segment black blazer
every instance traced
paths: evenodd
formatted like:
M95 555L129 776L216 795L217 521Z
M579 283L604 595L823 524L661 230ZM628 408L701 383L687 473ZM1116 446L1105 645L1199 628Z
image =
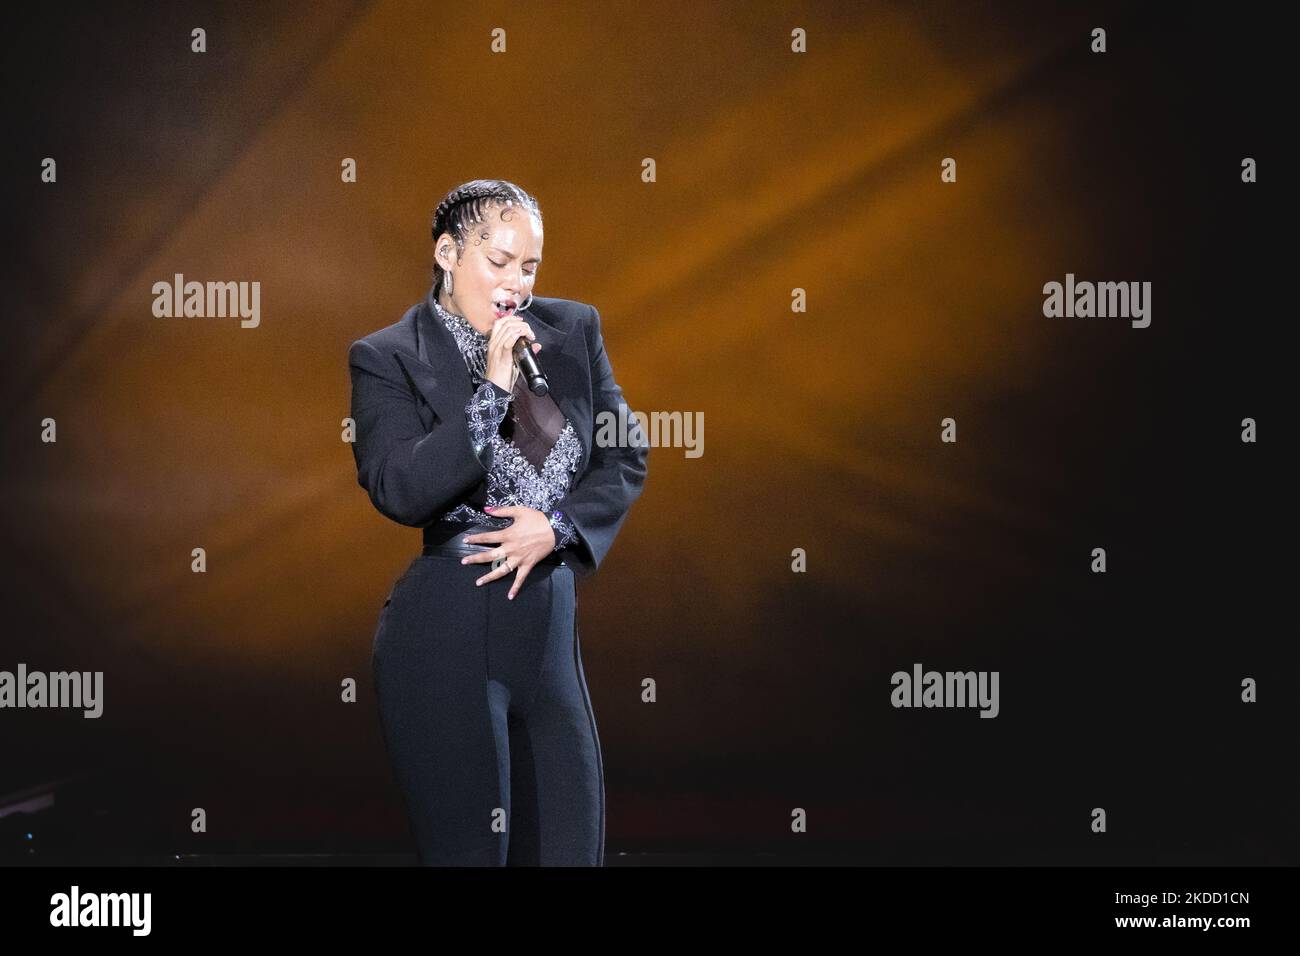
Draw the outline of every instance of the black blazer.
M351 416L355 423L353 450L359 482L381 514L406 526L427 527L463 500L480 509L485 505L493 447L472 443L464 409L474 393L469 372L452 336L432 309L432 289L423 302L410 308L398 322L356 340L350 345ZM570 493L555 504L575 525L580 539L559 553L580 577L593 574L613 544L631 506L641 492L646 473L649 447L614 378L601 333L599 313L593 306L566 299L534 296L529 308L519 313L543 347L537 355L557 405L573 423L583 450L581 470ZM605 411L625 418L628 447L593 447L596 415Z

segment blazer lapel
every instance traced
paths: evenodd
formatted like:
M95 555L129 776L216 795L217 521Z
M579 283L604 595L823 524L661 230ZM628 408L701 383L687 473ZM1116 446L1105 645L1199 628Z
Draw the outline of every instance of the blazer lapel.
M473 394L470 376L452 335L439 319L429 300L433 294L432 289L416 315L417 350L415 356L402 352L397 353L413 383L440 418L453 417L467 405ZM584 336L562 331L545 322L531 307L520 312L542 346L537 358L550 386L550 395L574 426L583 449L583 469L589 463L593 437L591 386Z
M415 322L416 342L416 356L401 350L396 353L412 382L439 418L445 419L453 415L456 407L463 409L472 396L472 386L468 371L451 334L443 325L426 301L416 312Z
M536 357L550 387L550 395L564 414L573 424L583 450L582 469L589 463L592 441L592 416L591 385L584 336L561 331L547 323L530 307L521 313L543 347Z

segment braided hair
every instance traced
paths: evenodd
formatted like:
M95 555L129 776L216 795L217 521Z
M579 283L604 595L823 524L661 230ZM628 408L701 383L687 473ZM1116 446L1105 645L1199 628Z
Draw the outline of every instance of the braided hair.
M517 207L541 221L541 211L535 198L513 183L497 179L479 179L467 182L450 191L437 206L431 228L432 238L435 243L443 233L449 232L455 240L458 249L456 257L459 262L467 241L477 233L475 244L489 237L489 230L479 225L486 221L489 211L498 207ZM434 260L433 285L440 288L445 270ZM510 219L510 213L503 210L501 218Z

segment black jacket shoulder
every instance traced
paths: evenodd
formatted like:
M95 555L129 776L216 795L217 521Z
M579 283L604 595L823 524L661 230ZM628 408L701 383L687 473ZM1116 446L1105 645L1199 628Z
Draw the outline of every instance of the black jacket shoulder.
M595 324L595 308L590 304L566 298L534 296L529 311L560 332L568 332L581 326L590 345ZM403 351L414 355L417 343L416 323L420 310L426 306L422 301L410 307L398 321L360 337L352 343L363 342L385 354L392 351Z

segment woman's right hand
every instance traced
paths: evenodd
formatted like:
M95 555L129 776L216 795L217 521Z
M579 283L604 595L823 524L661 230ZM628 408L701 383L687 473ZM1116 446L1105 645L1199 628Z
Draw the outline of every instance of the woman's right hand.
M513 348L516 341L522 336L535 340L535 335L526 323L512 314L496 321L490 334L487 349L486 378L508 392L512 390L514 370ZM531 346L535 355L541 348L541 344L534 341Z

